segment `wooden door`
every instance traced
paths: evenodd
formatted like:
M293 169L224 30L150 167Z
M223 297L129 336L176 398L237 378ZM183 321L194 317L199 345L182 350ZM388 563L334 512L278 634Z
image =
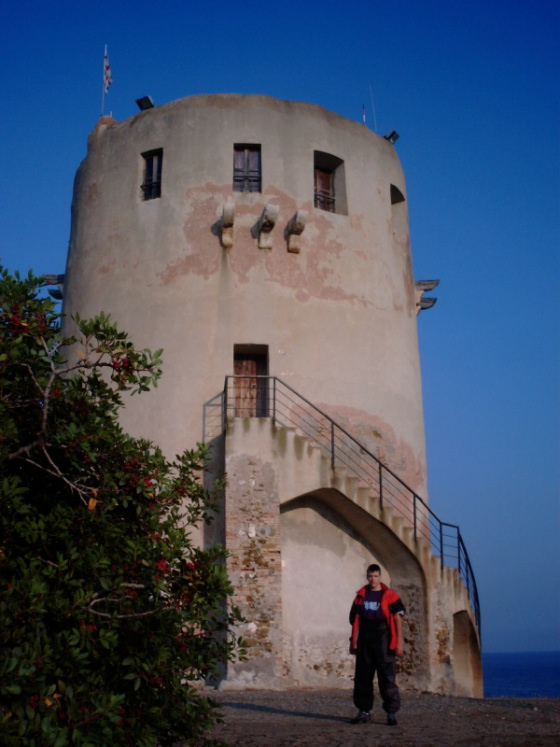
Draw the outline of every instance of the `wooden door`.
M267 413L267 379L259 377L267 377L267 356L259 354L240 354L236 353L234 357L234 372L235 376L234 395L234 411L235 417L265 417Z

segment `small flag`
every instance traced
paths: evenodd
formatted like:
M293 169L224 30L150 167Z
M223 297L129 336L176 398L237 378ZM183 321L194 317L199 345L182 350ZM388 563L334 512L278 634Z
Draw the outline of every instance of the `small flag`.
M104 93L108 92L109 87L113 81L108 55L107 49L107 45L105 45L104 59L103 70L103 87Z
M363 124L366 124L366 114L365 105L363 105L362 114L362 120Z

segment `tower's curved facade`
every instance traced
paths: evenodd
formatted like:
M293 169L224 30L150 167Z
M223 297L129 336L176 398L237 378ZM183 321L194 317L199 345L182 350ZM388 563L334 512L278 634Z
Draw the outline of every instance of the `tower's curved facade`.
M431 599L431 581L420 552L406 548L384 517L355 506L339 483L328 482L308 443L292 443L298 436L269 422L257 375L277 377L359 440L415 493L426 500L426 464L416 320L418 306L410 253L405 181L393 144L361 125L313 105L261 96L212 95L189 97L145 111L121 123L103 117L88 139L88 154L77 172L72 209L72 227L65 283L65 313L87 317L104 310L141 346L164 349L164 374L156 391L127 403L123 425L134 434L154 439L170 457L202 439L204 405L223 389L225 376L244 375L231 384L229 429L222 452L229 481L220 536L232 552L231 573L249 621L246 633L255 640L252 659L231 672L229 680L244 684L342 682L352 666L345 658L346 609L371 557L378 558L392 581L408 586L418 642L408 668L412 678L441 688L445 678L432 662L439 628ZM446 623L452 642L454 608ZM319 592L327 574L330 586Z

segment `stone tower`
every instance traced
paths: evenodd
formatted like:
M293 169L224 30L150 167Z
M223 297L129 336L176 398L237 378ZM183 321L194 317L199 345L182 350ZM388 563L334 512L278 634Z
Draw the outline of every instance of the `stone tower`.
M347 651L349 606L370 562L380 562L385 577L402 596L408 609L403 677L422 688L473 695L482 694L476 586L458 531L454 559L448 562L439 542L446 528L427 506L425 446L416 320L423 286L412 279L405 181L393 144L363 126L313 105L261 96L212 95L189 97L141 112L121 123L104 116L89 137L87 155L76 175L65 289L65 313L87 317L104 310L142 347L164 348L164 374L156 391L127 402L123 425L133 434L153 439L170 457L204 438L214 446L214 475L226 471L229 486L212 537L200 532L200 543L220 539L231 553L229 570L246 622L243 632L252 645L248 661L229 667L225 681L228 686L340 686L351 682L353 662Z

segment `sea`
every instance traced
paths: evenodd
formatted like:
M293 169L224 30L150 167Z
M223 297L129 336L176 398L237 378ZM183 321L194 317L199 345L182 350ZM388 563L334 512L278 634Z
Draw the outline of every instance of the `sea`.
M493 653L483 653L482 659L484 680L484 691L485 697L532 698L560 698L560 650L555 652Z

